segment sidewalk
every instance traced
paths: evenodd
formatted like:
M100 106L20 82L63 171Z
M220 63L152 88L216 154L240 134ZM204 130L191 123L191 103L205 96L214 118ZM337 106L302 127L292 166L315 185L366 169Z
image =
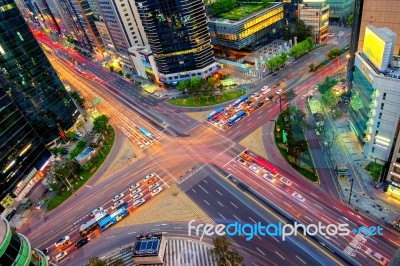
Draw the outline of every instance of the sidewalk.
M330 163L332 168L339 164L343 164L347 166L348 174L348 178L339 178L338 182L342 191L343 199L347 202L349 201L351 182L353 182L353 189L350 204L354 207L356 211L360 211L376 219L390 224L399 216L400 210L400 202L393 199L383 192L383 188L375 189L375 183L369 173L365 168L369 161L364 158L362 151L362 147L357 140L356 134L349 129L349 122L348 113L345 113L341 118L334 120L325 115L325 130L326 134L320 134L319 140L324 150L324 153ZM311 105L318 105L314 98Z

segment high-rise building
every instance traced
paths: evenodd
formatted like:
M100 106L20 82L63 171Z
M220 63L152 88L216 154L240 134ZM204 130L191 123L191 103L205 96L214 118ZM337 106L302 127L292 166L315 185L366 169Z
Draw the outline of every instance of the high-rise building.
M354 1L356 0L326 0L326 4L329 4L329 15L331 20L340 21L346 23L346 20L348 16L352 14L354 7Z
M355 54L355 62L352 95L350 105L350 127L355 133L363 147L363 154L366 159L371 160L377 160L381 162L385 162L389 159L392 147L396 141L400 111L399 105L400 99L400 68L393 67L393 52L396 41L396 34L388 28L377 28L372 25L368 25L365 32L363 48Z
M171 84L177 84L177 82L195 77L206 77L212 74L218 70L218 66L215 61L211 47L210 38L204 4L202 0L135 0L154 58L156 62L160 77L160 81Z
M1 265L14 265L45 266L50 265L42 251L31 247L29 240L23 235L16 232L11 228L6 219L0 216L0 257Z
M48 143L59 137L60 131L67 130L73 126L79 114L72 100L33 35L13 0L0 0L0 7L4 7L0 13L0 140L0 201L7 193L13 197L17 196L25 187L29 187L30 183L50 156L43 143Z
M126 0L104 0L98 2L100 10L114 44L120 59L123 66L135 72L135 67L129 55L128 50L130 47L139 46L145 47L148 43L147 38L145 33L136 7L133 1Z
M299 19L304 22L304 24L311 27L313 38L315 43L319 43L324 40L327 36L329 27L329 5L325 3L325 0L316 1L314 0L308 1L310 0L304 0L304 4L299 4Z

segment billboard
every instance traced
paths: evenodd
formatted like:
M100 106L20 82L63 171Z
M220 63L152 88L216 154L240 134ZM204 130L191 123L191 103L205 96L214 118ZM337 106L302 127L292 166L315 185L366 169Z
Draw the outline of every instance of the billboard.
M383 61L385 49L385 45L386 45L385 41L381 38L368 27L366 27L364 39L363 47L362 51L375 66L381 70L383 66Z

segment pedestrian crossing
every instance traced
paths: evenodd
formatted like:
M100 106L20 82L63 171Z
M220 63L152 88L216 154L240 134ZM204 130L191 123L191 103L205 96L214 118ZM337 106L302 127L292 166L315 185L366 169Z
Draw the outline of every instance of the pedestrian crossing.
M218 266L217 262L212 257L210 252L212 247L211 246L199 241L187 239L167 238L167 243L165 253L164 262L163 266ZM111 257L112 260L121 259L123 260L125 266L135 266L132 256L132 252L130 249L126 249L119 252Z

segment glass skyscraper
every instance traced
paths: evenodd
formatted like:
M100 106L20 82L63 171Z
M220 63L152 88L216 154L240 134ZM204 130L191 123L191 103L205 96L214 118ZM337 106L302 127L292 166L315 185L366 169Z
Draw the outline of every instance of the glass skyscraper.
M206 77L218 70L218 66L215 62L211 47L210 38L204 4L202 0L136 0L135 2L142 21L143 26L147 35L149 44L153 53L160 76L160 80L165 83L174 84L182 80L189 79L192 77Z
M34 180L36 174L51 155L44 145L59 137L59 131L71 128L75 122L79 114L72 100L24 20L14 1L10 0L0 0L0 200L3 200L6 196L15 197ZM1 205L8 205L1 201Z

